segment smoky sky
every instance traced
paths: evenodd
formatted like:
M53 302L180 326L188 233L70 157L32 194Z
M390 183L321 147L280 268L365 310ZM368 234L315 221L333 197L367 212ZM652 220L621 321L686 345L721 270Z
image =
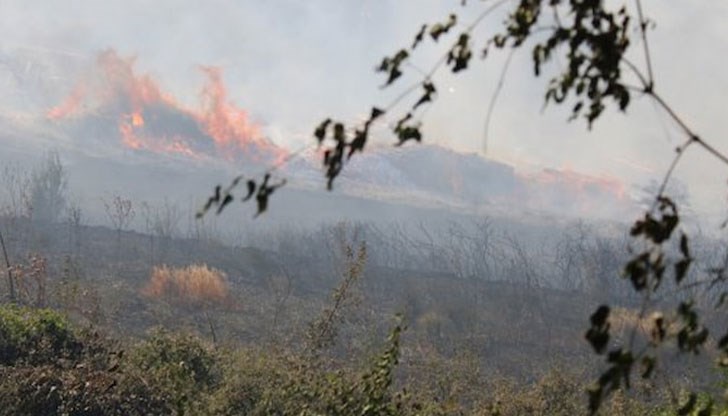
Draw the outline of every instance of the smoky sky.
M310 140L311 127L328 115L351 121L365 113L371 105L386 104L399 90L380 90L383 79L372 70L381 57L409 44L421 23L441 20L453 10L465 25L489 2L470 1L464 10L458 1L339 1L327 0L292 1L172 0L80 1L0 0L0 48L69 56L91 64L99 51L113 47L121 56L136 56L136 69L148 73L183 102L195 103L204 78L198 69L201 64L221 67L231 98L260 122L275 142L294 149ZM567 123L568 108L542 107L546 79L534 79L528 51L515 54L495 110L488 137L488 156L526 170L557 168L616 178L631 186L651 183L667 169L675 147L683 140L679 129L647 99L636 97L626 116L611 108L590 133L582 122ZM657 89L696 131L720 149L728 151L723 133L728 82L725 53L728 48L728 3L704 0L687 2L645 0L645 11L656 23L650 35ZM495 56L473 63L473 69L455 77L442 71L436 77L441 97L425 118L426 140L463 151L483 153L485 115L504 60L502 56ZM725 186L728 168L692 148L675 174L687 186L695 208L717 216L725 212ZM429 45L411 60L417 68L428 68L441 52ZM630 58L642 66L641 41L635 36ZM481 35L503 20L503 14L495 14L484 22ZM383 132L374 145L390 140ZM73 88L73 81L68 79L68 92Z

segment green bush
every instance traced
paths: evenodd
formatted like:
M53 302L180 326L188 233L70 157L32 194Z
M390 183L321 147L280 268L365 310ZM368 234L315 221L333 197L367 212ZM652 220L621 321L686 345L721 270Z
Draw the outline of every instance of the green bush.
M89 366L79 365L73 368L65 369L54 366L16 367L0 367L0 415L132 415L171 414L168 407L166 397L160 394L154 387L147 384L141 378L103 369L96 369Z
M10 306L12 307L0 307L0 365L14 365L18 360L31 365L56 364L62 359L75 360L83 353L83 346L65 318L58 313L48 309L35 309Z
M190 335L176 334L158 330L149 339L142 342L132 351L127 366L126 371L130 373L137 373L162 394L166 399L171 409L180 414L199 411L209 395L221 383L221 371L217 354L211 347L206 345L199 339Z
M112 341L90 332L76 329L55 311L0 306L0 415L223 415L340 415L443 416L469 414L486 416L531 415L587 415L584 376L557 369L526 385L493 376L483 378L476 369L477 361L436 356L440 364L405 365L395 377L400 357L400 325L395 326L381 352L362 368L353 364L357 359L341 362L308 351L258 346L217 350L194 336L156 330L145 340L131 342L126 354ZM659 391L652 391L644 397L620 392L604 403L601 414L660 416L677 414L677 408ZM714 414L725 415L724 403L714 403ZM681 396L681 404L688 399Z
M123 352L115 350L111 342L92 332L74 329L62 315L51 310L0 306L0 415L131 415L168 414L167 399L155 386L149 384L135 372L121 372L119 363L123 360Z

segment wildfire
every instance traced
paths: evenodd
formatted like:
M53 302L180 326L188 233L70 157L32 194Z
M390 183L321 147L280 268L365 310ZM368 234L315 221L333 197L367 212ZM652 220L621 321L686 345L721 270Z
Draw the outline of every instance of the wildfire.
M81 105L85 97L85 90L82 85L77 85L63 102L56 106L50 109L47 113L47 118L54 120L65 118L74 113L78 112Z
M222 70L215 67L200 67L207 80L200 93L201 103L199 108L188 108L179 104L171 94L165 93L150 75L137 73L134 68L135 58L122 58L112 49L101 53L97 60L96 77L76 87L64 101L47 112L47 117L52 120L60 120L75 116L82 116L84 107L94 107L94 113L115 118L121 144L129 149L178 154L196 158L222 158L229 161L251 161L270 163L280 160L286 156L286 152L264 137L259 126L250 120L246 111L235 106L230 100L222 79Z
M582 213L595 213L607 211L611 208L627 206L629 198L624 184L615 178L591 176L582 174L569 169L547 169L534 174L524 176L535 184L535 188L530 188L528 198L538 205L548 203L544 199L552 199L551 203L561 204L560 200L552 200L559 195L568 195L571 202L570 208ZM538 191L545 185L557 191L551 197Z
M584 175L569 169L563 169L559 170L551 169L546 169L530 177L531 179L543 184L559 185L572 190L578 194L584 194L593 191L607 192L619 200L623 200L627 198L627 193L624 184L618 180L613 178Z
M139 113L133 113L131 116L131 122L133 127L141 127L144 125L144 121L143 116Z

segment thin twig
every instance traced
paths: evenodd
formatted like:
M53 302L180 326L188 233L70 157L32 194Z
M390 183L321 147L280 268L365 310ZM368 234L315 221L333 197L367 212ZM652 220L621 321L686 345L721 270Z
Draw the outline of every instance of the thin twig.
M653 202L648 212L653 212L657 206L660 200L663 196L670 179L677 165L681 159L686 149L695 141L691 140L688 140L676 149L676 154L666 172Z
M624 62L627 66L639 79L643 86L644 87L640 89L644 92L648 91L649 89L650 82L634 63L625 57L622 57L622 62Z
M693 131L677 114L666 102L661 96L654 91L647 91L647 94L651 96L668 114L680 127L689 138L691 140L698 140L698 136ZM722 159L728 164L728 158L721 156Z
M466 32L470 32L481 23L484 18L485 18L502 5L512 0L500 0L487 9L486 9L470 24L466 30Z
M644 15L642 9L641 0L635 0L637 8L641 34L643 42L644 53L646 62L647 69L649 82L648 88L651 90L654 86L654 78L651 60L651 56L648 43L646 31L648 22L645 20Z
M408 64L418 72L423 75L423 79L409 86L398 95L384 107L384 112L389 112L413 92L427 82L429 82L434 75L447 60L449 52L452 48L449 48L447 53L443 54L435 63L430 70L426 73L412 64ZM466 29L463 33L469 33L479 25L485 18L504 4L513 0L500 0L483 11ZM298 157L307 150L315 146L315 143L304 147L295 152L288 155L280 161L276 163L272 166L265 170L264 174L270 174L287 164L292 160Z

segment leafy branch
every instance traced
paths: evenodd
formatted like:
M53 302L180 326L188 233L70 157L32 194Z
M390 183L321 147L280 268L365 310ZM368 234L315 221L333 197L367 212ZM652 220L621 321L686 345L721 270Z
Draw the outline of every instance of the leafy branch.
M508 15L502 30L487 37L480 48L484 60L491 50L511 49L486 117L486 136L492 111L514 51L529 44L535 77L539 77L546 72L548 64L558 58L567 64L548 80L544 104L569 104L571 108L569 120L584 119L590 130L610 103L623 112L629 108L633 94L649 97L683 132L685 140L678 146L651 205L643 217L634 223L630 233L642 249L632 251L623 273L643 300L639 315L640 322L652 311L647 345L636 350L637 327L633 329L627 345L610 347L609 305L601 305L591 317L591 326L585 336L597 354L605 356L607 368L589 392L591 413L597 412L603 400L613 391L630 385L630 377L637 366L642 366L641 377L650 378L658 366L656 350L668 341L674 341L679 351L685 353L699 353L710 337L710 332L701 322L694 300L688 296L677 305L674 314L666 315L656 307L657 294L668 274L673 276L673 286L679 290L704 286L711 288L725 277L726 266L713 271L716 278L691 281L688 276L694 262L686 233L680 229L680 218L677 205L665 194L668 183L688 148L698 147L728 166L728 157L694 131L656 90L648 33L650 22L644 15L641 0L635 0L637 23L644 61L645 71L625 56L631 45L630 30L635 25L626 5L612 9L599 0L500 0L489 4L470 25L455 35L455 39L428 71L419 71L422 79L405 89L385 107L372 107L369 117L361 124L347 125L329 118L322 121L314 131L315 145L323 149L323 166L329 190L352 156L365 150L373 124L385 117L396 120L390 127L398 147L409 141L422 142L421 122L416 116L436 101L438 89L433 77L443 65L455 74L469 69L477 42L472 32L492 13L507 3L517 3ZM443 21L420 26L410 46L385 57L375 69L385 75L384 88L390 88L400 80L408 67L417 68L410 62L418 46L429 41L437 43L456 32L459 17L453 12ZM220 213L228 203L230 191L223 191L218 187L203 212L215 205ZM728 366L728 333L718 337L716 345L722 355L718 364ZM392 114L397 106L417 91L421 93L407 111L399 115ZM679 414L690 414L699 403L693 395L679 410ZM265 211L268 196L279 186L274 186L270 192L264 191L259 201L258 213ZM635 75L638 85L631 85L626 74ZM255 181L244 201L259 187ZM701 414L710 414L709 403L700 410ZM267 171L262 182L267 185L271 173ZM675 247L677 255L672 257L667 247Z

